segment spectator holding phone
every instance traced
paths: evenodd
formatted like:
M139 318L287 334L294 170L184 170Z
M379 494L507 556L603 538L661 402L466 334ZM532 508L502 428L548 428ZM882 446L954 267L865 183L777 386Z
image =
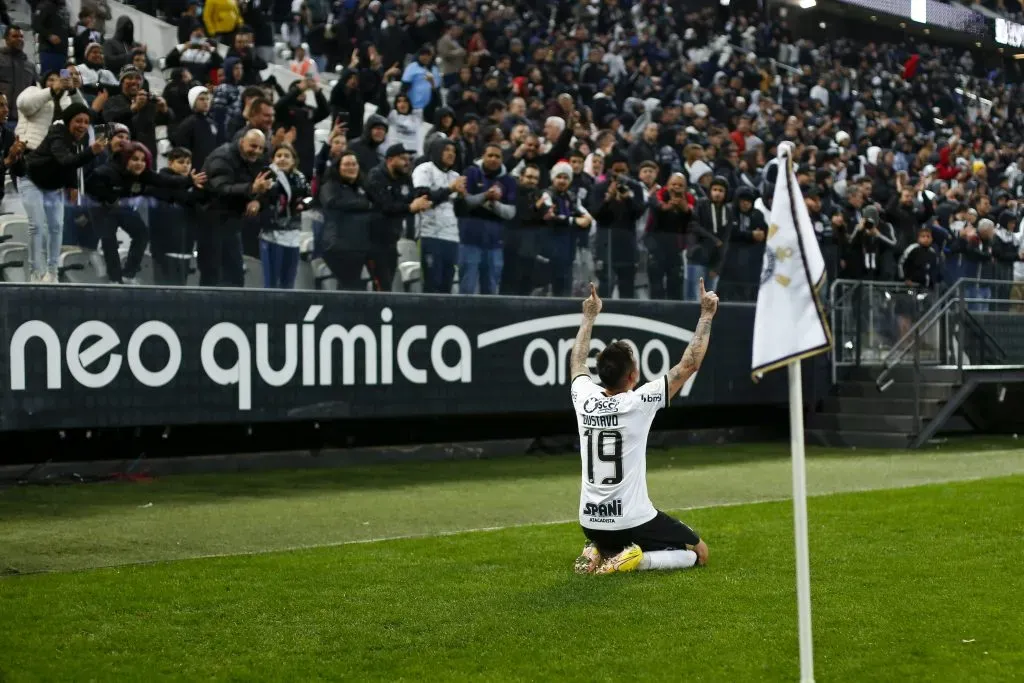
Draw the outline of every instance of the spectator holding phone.
M285 129L290 132L293 128L295 132L293 147L298 154L299 168L307 178L312 177L315 157L315 125L330 115L330 108L318 82L310 77L292 83L287 94L277 102L274 108L275 116L275 130Z
M47 135L51 125L55 120L56 112L64 112L73 104L86 104L82 95L78 93L73 84L69 70L47 72L40 84L27 87L18 98L19 118L15 133L25 144L28 150L35 150Z
M298 156L293 146L283 143L275 149L273 163L270 167L275 177L275 183L265 195L265 200L269 208L269 223L260 234L260 256L263 263L264 288L290 289L294 288L300 253L301 214L312 201L310 187L304 174L298 170Z
M208 40L203 27L197 27L192 31L188 42L177 45L165 56L165 68L181 67L187 69L203 83L209 82L214 72L222 65L224 60L218 52L213 41Z

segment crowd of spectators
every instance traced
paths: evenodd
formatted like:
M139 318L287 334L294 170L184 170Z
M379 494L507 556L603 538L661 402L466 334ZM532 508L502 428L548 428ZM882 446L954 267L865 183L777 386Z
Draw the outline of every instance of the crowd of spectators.
M782 16L650 1L598 0L501 4L468 0L440 5L412 2L249 2L210 0L200 10L194 1L133 4L178 22L180 44L165 56L169 83L160 95L149 90L146 77L157 57L135 41L130 19L119 17L111 37L103 39L106 0L85 1L76 26L55 27L50 17L67 17L61 0L40 0L56 8L36 27L42 74L38 81L18 28L8 27L0 54L0 87L10 111L2 151L34 229L30 260L33 279L56 281L55 258L68 219L103 245L111 281L133 279L147 242L169 285L184 283L182 264L196 250L202 285L242 285L242 253L263 259L266 287L293 285L305 224L313 227L313 256L322 257L343 289L353 289L392 289L402 246L418 245L424 291L564 296L594 276L608 296L694 299L699 277L733 301L756 295L777 172L775 149L782 140L795 143L800 187L827 262L829 277L894 281L926 290L963 277L1022 281L1013 296L1024 299L1024 252L1018 220L1024 207L1024 116L1017 73L976 63L970 52L910 41L894 44L796 39ZM290 68L301 78L286 89L262 77L278 38L291 45ZM156 174L157 128L166 125L172 146L167 168ZM187 216L194 231L165 227L163 207ZM126 260L120 264L114 234L119 226L133 238ZM54 62L46 45L65 48L73 35L75 60ZM331 132L318 150L314 129L323 121ZM223 58L215 40L229 46Z

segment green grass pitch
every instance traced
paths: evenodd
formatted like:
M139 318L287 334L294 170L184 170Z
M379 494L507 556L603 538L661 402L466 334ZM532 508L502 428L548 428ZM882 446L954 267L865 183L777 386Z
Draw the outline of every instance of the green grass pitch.
M706 569L592 577L571 573L583 539L574 522L580 465L575 457L525 457L500 460L375 466L333 470L169 477L146 483L0 489L0 677L0 681L156 680L549 681L790 681L798 678L793 537L787 445L723 446L652 452L648 476L653 500L699 529L712 550ZM968 442L954 448L914 453L809 451L809 517L816 672L818 681L1004 681L1024 678L1024 454L1007 443Z

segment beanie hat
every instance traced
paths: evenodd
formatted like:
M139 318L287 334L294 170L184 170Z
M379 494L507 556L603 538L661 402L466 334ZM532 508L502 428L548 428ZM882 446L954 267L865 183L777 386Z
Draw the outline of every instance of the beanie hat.
M75 117L82 114L90 115L90 109L85 105L79 102L74 102L62 110L61 117L65 125L69 125L71 120Z
M551 177L555 178L561 175L567 175L570 181L573 179L573 172L572 167L568 162L563 160L554 165L551 171Z
M209 90L203 86L196 86L189 89L187 96L190 109L194 109L196 101L200 95L209 93Z
M115 122L107 125L109 126L108 130L111 138L121 133L128 135L130 138L130 129L124 124Z
M721 186L728 193L729 187L729 182L725 177L721 176L715 176L712 181L710 185L712 187L717 186Z
M87 55L93 48L99 48L102 52L102 45L97 42L92 42L87 45L83 54Z
M142 78L139 70L135 66L131 64L127 64L120 70L118 78L119 82L124 80L125 78L133 76Z

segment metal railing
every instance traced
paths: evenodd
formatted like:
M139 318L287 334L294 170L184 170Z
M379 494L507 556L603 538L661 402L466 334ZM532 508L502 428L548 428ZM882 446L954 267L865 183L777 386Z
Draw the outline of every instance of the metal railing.
M957 370L959 383L964 384L967 370L1015 367L1024 367L1024 297L1024 283L1004 280L960 279L943 292L927 292L891 282L837 280L830 287L830 313L835 342L832 362L833 382L837 381L839 367L878 367L875 383L880 393L887 390L896 382L896 370L901 367L912 368L915 433L922 431L922 387L926 367Z
M878 366L896 349L906 344L909 333L932 310L936 294L891 281L841 280L831 283L829 300L830 320L835 342L832 358L833 383L838 380L838 367ZM924 360L928 363L938 363L941 359L938 339L933 339Z

